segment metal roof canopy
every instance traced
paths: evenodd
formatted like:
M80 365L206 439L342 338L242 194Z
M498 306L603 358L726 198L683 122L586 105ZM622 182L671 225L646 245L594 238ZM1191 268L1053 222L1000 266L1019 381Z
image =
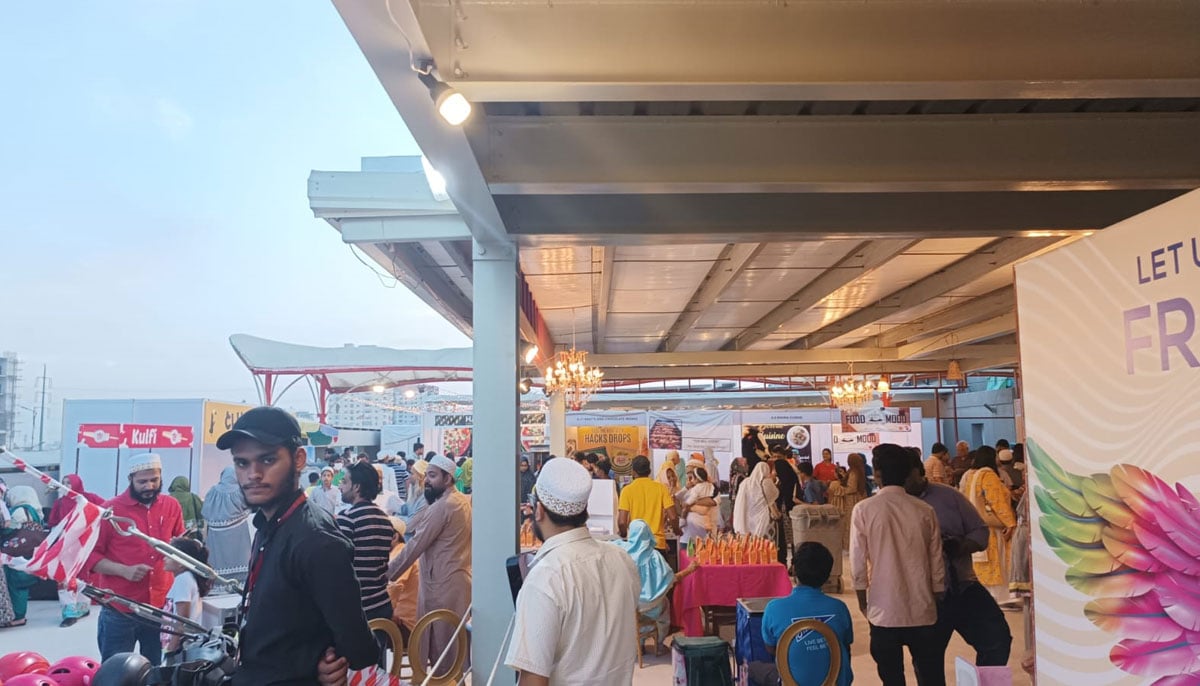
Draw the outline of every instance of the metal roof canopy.
M347 345L340 348L326 348L286 343L243 334L233 334L229 339L231 346L259 384L264 403L269 405L300 379L311 379L317 385L314 394L320 422L325 422L328 396L376 387L390 388L401 386L454 381L471 381L473 377L472 349L468 348L429 350L400 350L376 346ZM295 377L289 385L277 391L275 384L279 377Z
M925 371L959 358L967 371L1016 363L1011 264L1200 186L1200 72L1200 4L1161 0L1083 4L1071 1L848 3L829 0L786 4L714 0L703 2L395 0L377 3L333 1L423 151L445 178L453 203L433 201L419 172L400 192L396 172L314 173L309 185L313 209L464 331L471 332L471 239L483 250L520 250L520 264L537 316L521 321L526 339L591 349L611 380L662 377L835 373L854 360L864 372ZM441 123L409 59L434 59L440 77L472 99L476 111L462 129ZM718 353L720 357L676 359L652 353Z

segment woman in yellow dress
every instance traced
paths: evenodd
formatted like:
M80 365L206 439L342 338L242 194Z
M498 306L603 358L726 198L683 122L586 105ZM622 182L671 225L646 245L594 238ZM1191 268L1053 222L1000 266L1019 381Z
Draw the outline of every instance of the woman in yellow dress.
M982 446L976 450L973 468L963 475L959 488L975 507L990 529L988 549L974 554L974 569L980 583L987 587L997 601L1002 603L1008 600L1009 596L1007 575L1010 563L1009 542L1017 524L1011 501L1011 492L1003 483L998 473L996 452L991 446Z

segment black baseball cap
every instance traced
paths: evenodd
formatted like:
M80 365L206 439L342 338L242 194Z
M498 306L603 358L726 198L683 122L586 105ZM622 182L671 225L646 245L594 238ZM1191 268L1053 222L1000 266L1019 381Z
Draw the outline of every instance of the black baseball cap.
M296 419L289 413L279 408L270 406L262 406L247 411L237 420L232 428L218 438L216 445L219 450L229 450L238 438L251 438L269 446L279 446L288 443L298 446L301 436L301 429Z

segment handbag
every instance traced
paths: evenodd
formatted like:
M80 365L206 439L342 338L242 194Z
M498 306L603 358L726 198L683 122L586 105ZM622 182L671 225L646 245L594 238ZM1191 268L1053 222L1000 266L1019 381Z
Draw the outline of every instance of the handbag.
M22 558L30 558L34 551L49 535L49 529L42 524L38 516L31 506L27 505L19 506L26 510L29 517L27 521L5 529L0 534L0 554L11 557Z
M979 512L985 523L990 528L995 528L1002 529L1007 527L987 502L984 491L975 489L983 470L976 470L973 474L968 486L968 498Z

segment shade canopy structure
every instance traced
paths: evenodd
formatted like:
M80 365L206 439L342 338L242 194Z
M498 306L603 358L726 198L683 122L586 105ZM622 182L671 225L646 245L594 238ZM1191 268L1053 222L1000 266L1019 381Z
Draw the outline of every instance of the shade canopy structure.
M301 379L310 379L315 387L319 421L326 422L327 398L332 394L366 391L371 389L454 381L470 381L472 377L472 352L470 348L456 348L433 350L402 350L370 345L348 345L336 348L314 347L271 340L243 334L230 335L229 341L234 351L254 376L264 403L271 404L288 387ZM278 388L281 378L292 377L291 382L282 391Z
M589 350L608 379L820 377L847 373L941 373L956 359L963 370L1013 370L1017 363L1012 265L1200 187L1200 3L1163 0L1082 3L1072 0L857 2L672 1L331 0L432 167L444 178L448 200L435 200L423 174L368 160L360 171L315 171L308 182L313 211L478 342L475 358L476 436L483 447L516 446L517 335L548 352L567 345ZM476 573L475 678L485 681L509 617L504 583ZM499 568L515 548L515 523L494 517L476 520L474 563ZM490 514L509 508L516 475L477 456L477 478L495 487L475 495ZM419 69L470 99L472 114L461 127L441 120Z

